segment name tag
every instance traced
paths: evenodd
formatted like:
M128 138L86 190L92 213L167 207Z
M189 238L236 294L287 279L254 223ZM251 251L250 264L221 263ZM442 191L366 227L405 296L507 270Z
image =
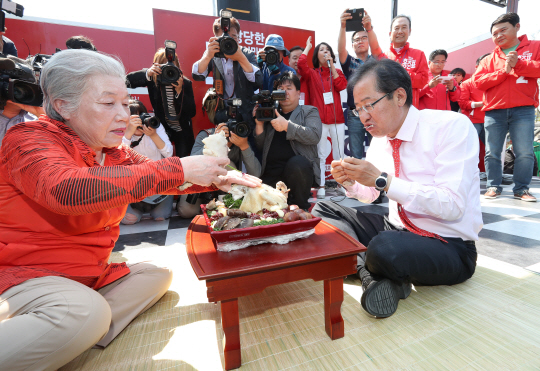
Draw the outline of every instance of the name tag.
M304 105L305 103L305 93L301 92L303 93L300 93L300 96L299 105Z
M333 104L334 102L332 92L325 92L327 93L323 93L324 104Z

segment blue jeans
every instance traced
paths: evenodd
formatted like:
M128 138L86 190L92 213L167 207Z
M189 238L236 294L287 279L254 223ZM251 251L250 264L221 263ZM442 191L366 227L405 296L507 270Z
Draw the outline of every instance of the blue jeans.
M534 106L523 106L506 109L491 110L486 112L485 121L486 146L485 155L485 163L487 179L487 187L496 187L498 191L502 191L502 167L501 156L506 135L509 132L516 158L515 159L513 176L514 182L513 191L516 195L528 190L532 177L534 158L533 145L534 133L535 111Z
M349 138L349 144L351 156L361 160L364 156L364 141L366 138L366 132L368 136L368 142L371 138L371 134L367 133L364 126L361 122L359 118L353 114L353 111L349 109L347 116L347 122Z
M474 123L473 125L477 132L480 140L485 146L485 134L484 123Z

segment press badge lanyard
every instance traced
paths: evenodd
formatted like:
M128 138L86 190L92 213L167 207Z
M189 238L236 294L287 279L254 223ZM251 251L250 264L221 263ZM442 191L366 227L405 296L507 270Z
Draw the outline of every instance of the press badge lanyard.
M322 77L322 75L320 69L317 69L318 72L320 77L323 91L323 96L324 104L334 104L332 90L332 86L331 71L329 71L330 75L330 81L331 83L330 92L325 92L324 83Z

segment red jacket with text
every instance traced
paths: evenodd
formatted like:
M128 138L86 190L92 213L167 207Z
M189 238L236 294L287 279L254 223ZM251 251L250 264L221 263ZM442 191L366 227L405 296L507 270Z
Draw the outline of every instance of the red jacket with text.
M345 122L341 100L340 91L347 89L347 81L343 73L340 69L336 69L339 76L336 80L330 77L330 68L309 68L306 55L302 54L299 58L298 63L298 73L302 76L301 80L301 84L306 86L306 89L309 90L309 96L310 104L318 109L321 120L323 124L342 124ZM330 92L332 89L333 104L324 104L323 92Z
M440 84L431 89L427 83L423 88L419 90L419 95L420 99L419 106L420 110L426 109L443 110L451 110L450 101L455 102L459 100L461 93L461 89L456 80L453 81L457 89L453 92L447 90L446 85ZM434 78L430 70L428 77L428 81L430 81ZM449 74L443 71L442 76L446 76Z
M383 53L379 55L379 59L386 58L399 62L408 72L411 78L413 93L413 105L419 109L419 90L423 88L428 82L428 78L429 70L426 57L423 51L409 47L408 41L402 49L401 49L399 53L393 48L393 45L390 46L390 50L387 54Z
M459 104L463 114L467 116L474 124L484 123L485 119L485 112L479 107L472 108L472 102L483 102L483 98L484 92L475 86L471 79L468 79L461 84L461 95L459 100Z
M493 53L483 59L471 79L477 87L485 92L483 99L484 104L483 111L488 111L496 109L504 109L522 106L531 106L538 107L539 103L539 90L537 80L540 76L540 41L529 41L526 35L519 37L520 43L516 51L518 54L518 62L508 75L505 71L506 56L499 46L494 49Z
M181 192L177 187L183 183L184 176L180 158L172 157L153 162L126 146L104 149L105 157L104 167L95 161L95 153L77 134L64 124L43 115L36 121L17 124L7 132L0 149L0 293L29 279L46 276L60 276L72 279L95 289L102 287L129 273L126 263L108 264L109 257L119 236L119 226L129 203L137 202L153 194L174 194L203 192L216 189L194 185Z

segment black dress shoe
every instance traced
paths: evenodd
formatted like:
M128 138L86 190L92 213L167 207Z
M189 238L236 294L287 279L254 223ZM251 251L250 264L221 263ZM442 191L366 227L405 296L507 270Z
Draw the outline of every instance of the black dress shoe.
M365 268L361 268L358 273L362 281L363 293L361 299L361 304L365 311L374 316L380 318L385 318L390 316L396 312L398 305L400 299L404 299L408 297L412 290L412 285L408 283L399 284L389 279L385 278L378 280L374 278Z

